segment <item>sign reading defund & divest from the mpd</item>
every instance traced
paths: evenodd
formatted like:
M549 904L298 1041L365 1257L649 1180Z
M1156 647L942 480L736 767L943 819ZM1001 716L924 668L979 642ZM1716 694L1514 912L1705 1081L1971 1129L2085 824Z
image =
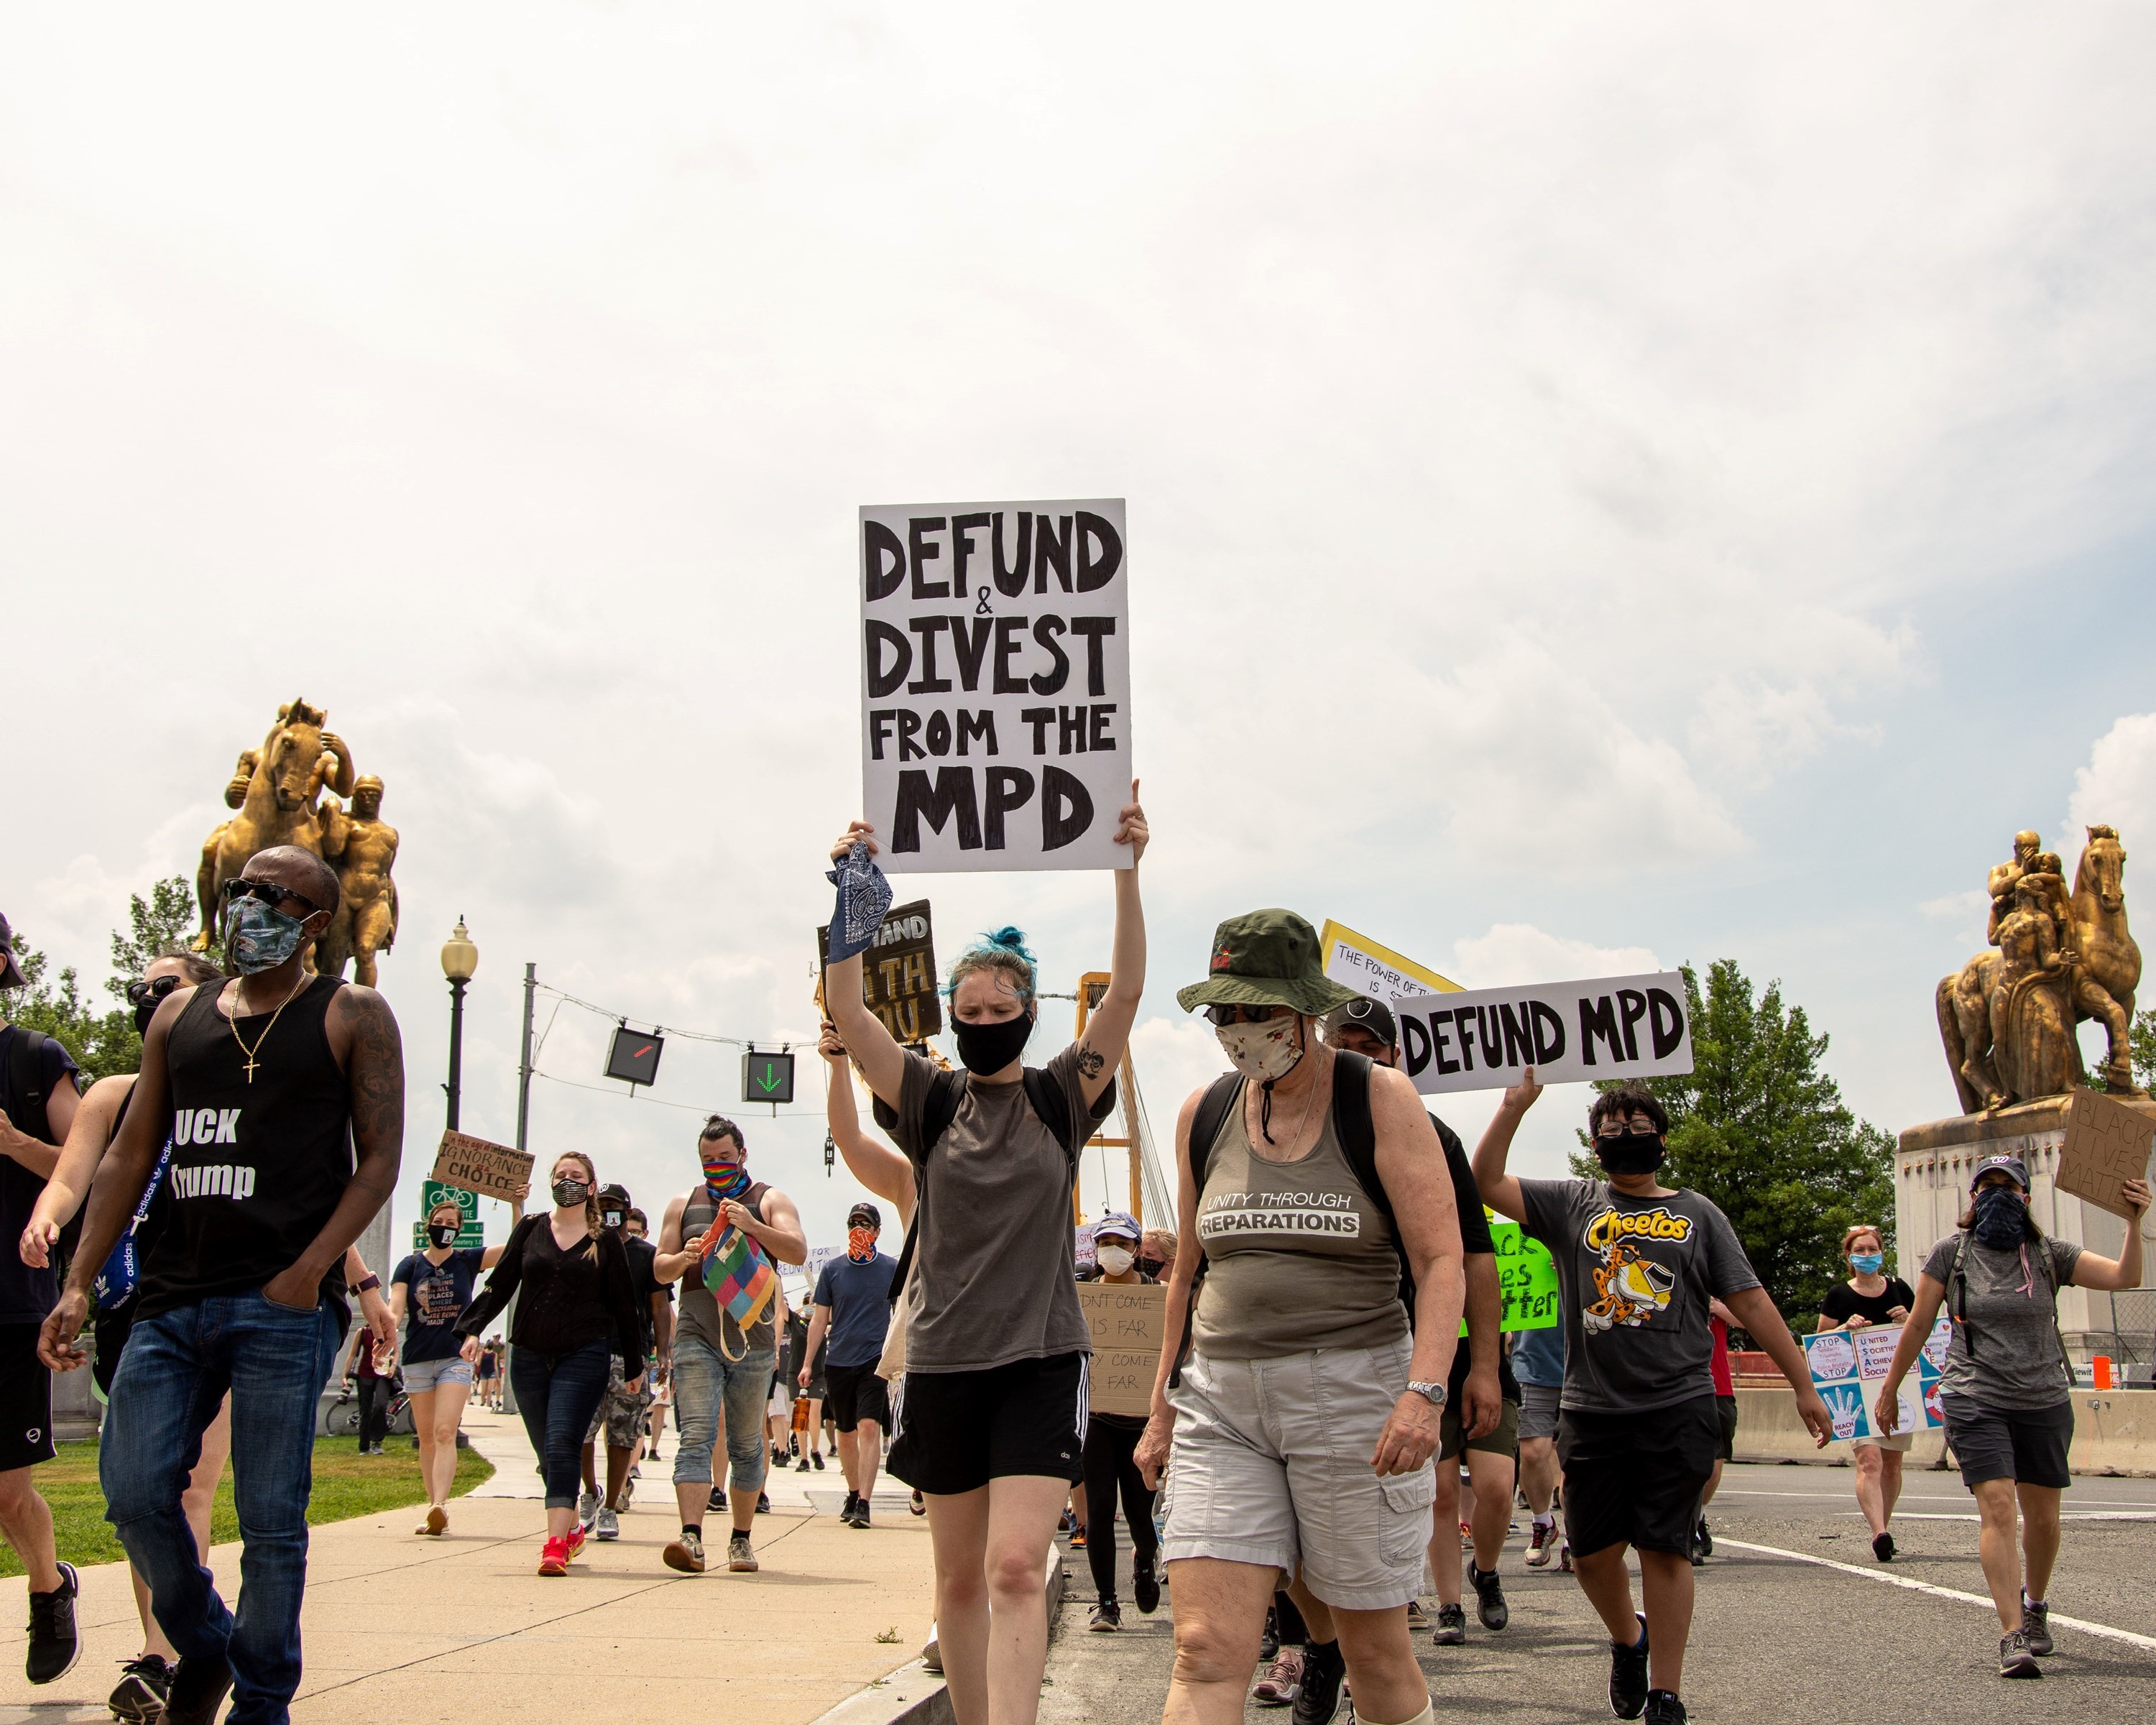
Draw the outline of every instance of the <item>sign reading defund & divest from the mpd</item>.
M1394 1003L1402 1042L1402 1065L1419 1092L1429 1094L1506 1086L1519 1082L1531 1065L1540 1084L1690 1073L1693 1066L1683 976L1678 972L1588 981L1406 996Z
M1128 866L1131 851L1112 841L1132 781L1128 670L1127 554L1122 500L863 507L860 517L865 816L882 843L879 861L887 871L1090 869Z

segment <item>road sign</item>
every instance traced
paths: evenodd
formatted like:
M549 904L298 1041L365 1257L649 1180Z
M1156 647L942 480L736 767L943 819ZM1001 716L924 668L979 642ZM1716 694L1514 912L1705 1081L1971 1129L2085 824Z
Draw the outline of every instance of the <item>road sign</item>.
M775 1105L791 1103L794 1095L795 1056L789 1052L758 1051L752 1049L743 1056L743 1101Z
M664 1038L656 1032L634 1032L622 1024L613 1035L604 1075L632 1084L653 1085L664 1046Z

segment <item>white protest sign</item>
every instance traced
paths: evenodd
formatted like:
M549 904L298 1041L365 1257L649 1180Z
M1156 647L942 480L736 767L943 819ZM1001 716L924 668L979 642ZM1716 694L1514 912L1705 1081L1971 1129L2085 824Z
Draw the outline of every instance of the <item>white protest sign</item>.
M1322 963L1325 978L1389 1005L1403 998L1431 993L1457 993L1460 985L1348 927L1328 918L1320 932Z
M1870 1440L1879 1435L1874 1409L1905 1327L1897 1324L1821 1332L1801 1337L1811 1378L1829 1411L1835 1439ZM1897 1434L1935 1429L1944 1422L1938 1404L1938 1385L1950 1337L1951 1323L1942 1315L1917 1357L1917 1369L1905 1378L1897 1392Z
M1687 1073L1693 1065L1683 976L1674 973L1406 997L1393 1003L1403 1040L1403 1067L1420 1092L1431 1094L1506 1086L1520 1081L1530 1065L1542 1084Z
M812 1301L816 1285L824 1266L846 1255L844 1248L831 1246L811 1246L807 1255L803 1271L808 1291L803 1301Z
M878 861L888 873L1129 867L1132 850L1112 841L1132 780L1128 656L1127 556L1123 500L866 506L860 511L865 811L882 845Z

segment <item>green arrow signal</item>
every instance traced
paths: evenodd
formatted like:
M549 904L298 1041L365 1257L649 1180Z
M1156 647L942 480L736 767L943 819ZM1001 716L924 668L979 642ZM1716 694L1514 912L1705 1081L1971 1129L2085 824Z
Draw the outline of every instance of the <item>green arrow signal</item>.
M776 1089L779 1081L775 1069L767 1066L758 1081L760 1086L767 1094Z

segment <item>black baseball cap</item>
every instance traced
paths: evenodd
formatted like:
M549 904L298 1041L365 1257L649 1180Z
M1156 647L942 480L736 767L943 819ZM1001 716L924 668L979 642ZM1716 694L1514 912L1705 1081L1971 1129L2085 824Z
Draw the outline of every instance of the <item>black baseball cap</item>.
M603 1207L618 1206L624 1210L633 1207L631 1198L626 1188L618 1183L611 1183L601 1188L598 1195Z
M1342 1028L1353 1025L1378 1039L1388 1049L1398 1045L1399 1037L1396 1021L1391 1009L1379 1000L1360 996L1332 1011L1324 1020L1324 1029L1328 1039Z
M847 1221L848 1226L862 1225L875 1229L880 1229L881 1219L880 1210L871 1203L863 1201L855 1204L848 1213Z
M0 915L0 988L13 988L24 986L26 979L13 954L12 930L4 915Z

